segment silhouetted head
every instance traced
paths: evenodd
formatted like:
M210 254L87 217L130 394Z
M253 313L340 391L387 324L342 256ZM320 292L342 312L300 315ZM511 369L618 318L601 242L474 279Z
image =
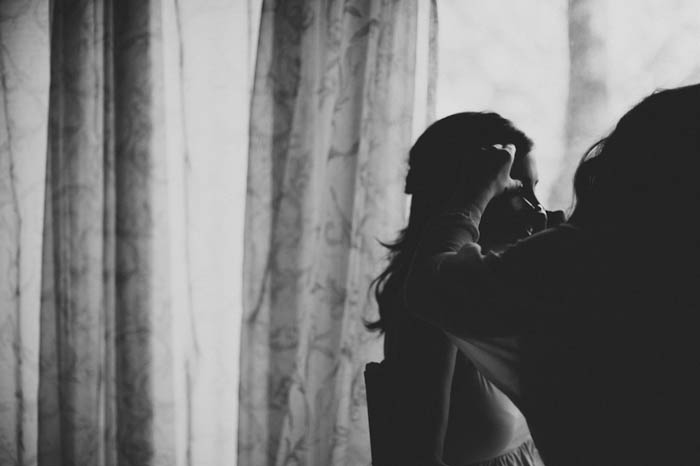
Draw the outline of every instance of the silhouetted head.
M472 157L484 155L479 152L494 144L513 144L516 148L515 159L510 176L523 182L523 189L516 195L502 196L493 200L484 213L480 227L482 243L506 243L525 236L544 227L546 216L534 193L534 189L539 179L534 161L531 155L532 141L508 120L495 113L485 112L463 112L446 117L432 124L418 139L410 151L409 160L409 170L406 180L406 192L413 195L410 224L423 223L429 215L440 210L457 188L458 183L470 183L469 179L460 179L464 172L461 168L464 163L468 166Z
M588 152L579 166L574 181L576 205L572 218L573 223L596 229L629 232L630 229L657 233L662 229L673 234L675 229L682 234L682 229L696 223L692 220L698 208L699 196L698 170L700 166L700 84L655 92L647 97L623 116L609 136L598 143Z
M409 155L409 169L406 179L406 193L412 194L411 209L408 225L393 243L384 244L389 250L389 265L373 282L376 298L379 305L380 320L366 326L372 330L385 330L391 327L393 319L405 309L401 291L404 277L412 258L424 225L431 216L441 211L457 189L459 183L470 183L464 176L463 164L469 165L471 157L483 156L482 149L495 144L514 144L516 151L511 177L520 180L523 184L522 192L518 193L518 202L532 204L532 208L513 205L514 198L503 196L492 201L484 213L480 227L482 245L485 240L490 243L509 242L498 235L516 239L527 235L525 222L518 212L530 212L541 219L543 212L534 195L534 187L537 182L537 174L531 154L532 141L508 120L495 113L465 112L452 115L437 121L427 128L414 144ZM385 342L385 357L390 357L390 336L390 331Z

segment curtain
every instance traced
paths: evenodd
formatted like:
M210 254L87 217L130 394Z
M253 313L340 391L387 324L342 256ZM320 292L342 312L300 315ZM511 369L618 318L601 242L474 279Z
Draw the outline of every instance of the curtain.
M378 242L392 240L404 223L405 198L403 194L406 156L412 140L418 3L404 0L270 1L263 4L252 104L246 213L239 433L239 465L365 465L370 463L363 372L366 361L381 359L381 340L363 328L363 321L376 319L376 310L368 286L381 268L386 250ZM426 100L426 88L418 92Z
M0 1L0 465L35 465L36 460L38 421L37 416L38 402L36 394L38 385L39 320L42 228L46 149L46 134L49 78L48 73L48 3L38 0Z
M120 2L118 10L111 2L66 1L54 3L51 24L51 80L42 281L39 405L39 464L173 464L172 423L168 421L173 415L171 324L167 303L168 273L167 184L162 174L167 170L159 133L163 127L161 68L159 39L152 33L159 23L157 2Z
M249 85L249 53L255 4L212 0L157 0L116 2L110 0L0 1L0 345L0 465L235 465L242 248Z
M580 158L593 143L602 137L608 124L610 88L607 77L607 67L608 49L606 38L608 14L605 1L597 0L568 0L569 69L569 90L566 105L566 120L564 124L564 154L557 178L550 193L551 198L563 200L571 204L571 182Z
M700 66L695 58L700 51L700 3L689 0L666 2L659 0L643 0L632 5L622 2L608 2L601 0L567 0L567 11L569 55L568 97L565 104L564 148L558 167L558 174L548 195L552 201L567 207L573 203L571 184L575 170L581 158L588 148L610 132L618 119L630 108L645 96L659 89L697 83L700 79Z

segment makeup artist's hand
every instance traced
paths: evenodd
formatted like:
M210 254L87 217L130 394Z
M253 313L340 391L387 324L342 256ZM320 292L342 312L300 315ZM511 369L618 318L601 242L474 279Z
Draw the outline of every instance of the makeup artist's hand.
M518 189L522 186L521 182L510 177L510 173L516 149L513 144L502 145L496 144L489 147L483 148L478 155L472 158L461 167L462 172L460 176L461 181L450 203L450 207L458 208L465 207L476 207L482 214L490 201L496 196L507 191Z

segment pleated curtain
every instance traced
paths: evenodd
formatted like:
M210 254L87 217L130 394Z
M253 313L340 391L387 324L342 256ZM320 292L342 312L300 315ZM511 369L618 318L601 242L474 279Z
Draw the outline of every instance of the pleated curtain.
M168 313L168 238L164 148L158 131L162 130L162 63L158 60L160 39L152 33L160 22L158 4L150 1L95 2L77 1L54 2L51 23L51 80L42 280L38 455L40 464L172 464L172 400L171 323Z
M236 445L243 207L247 145L249 5L218 0L31 0L0 2L1 75L0 142L0 464L4 466L235 465Z
M376 319L376 307L368 287L381 268L386 251L379 242L393 239L405 221L404 177L414 114L418 2L414 0L286 1L264 1L252 101L245 245L239 436L239 465L370 465L367 417L363 375L365 362L381 359L381 339L364 328L363 321Z

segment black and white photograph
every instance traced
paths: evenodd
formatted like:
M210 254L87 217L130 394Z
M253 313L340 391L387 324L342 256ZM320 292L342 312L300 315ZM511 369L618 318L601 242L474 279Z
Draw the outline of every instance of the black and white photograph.
M0 0L0 466L700 466L700 221L700 0Z

